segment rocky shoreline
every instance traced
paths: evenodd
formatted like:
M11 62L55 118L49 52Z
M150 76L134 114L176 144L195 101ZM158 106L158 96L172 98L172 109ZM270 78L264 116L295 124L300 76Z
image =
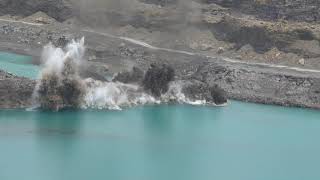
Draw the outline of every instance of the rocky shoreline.
M37 27L20 23L16 23L0 22L0 27L11 27L15 29L8 31L0 31L0 37L3 43L7 42L11 43L12 49L17 52L32 55L28 49L24 49L24 47L33 47L40 50L42 45L52 40L57 42L62 38L66 37L71 38L75 38L85 36L87 51L86 57L92 66L104 64L110 68L103 72L98 72L101 76L105 76L112 71L113 67L117 67L117 72L128 70L129 67L134 65L145 70L154 62L170 64L176 71L176 78L182 80L195 80L201 83L205 83L212 86L216 84L223 88L228 94L228 98L249 102L254 102L268 104L314 108L320 109L320 72L316 71L301 70L288 67L282 67L259 64L252 64L229 60L221 57L209 57L201 55L177 51L171 51L164 49L155 49L114 37L111 37L94 33L79 31L77 32L71 29L66 28L62 30L49 28L43 26ZM2 108L21 108L30 106L30 93L35 82L30 80L19 78L12 75L5 75L3 71L0 83L2 99L0 106ZM17 43L16 38L24 39L26 43ZM42 36L36 36L37 31L41 32ZM96 42L96 38L100 40L99 47ZM22 91L27 96L20 96ZM49 34L51 34L52 39L48 39ZM9 91L9 89L15 89L15 91ZM90 57L96 57L91 60ZM52 36L52 32L56 33Z
M254 61L243 59L230 59L219 56L225 56L223 47L218 55L206 55L200 52L186 49L182 50L155 47L138 40L109 34L101 31L84 28L78 28L61 23L47 23L42 19L36 18L36 22L0 19L0 50L19 53L34 56L34 64L39 64L43 46L50 42L57 46L63 46L72 39L78 39L85 36L87 50L85 55L86 63L84 76L103 81L117 73L128 71L134 66L139 67L142 71L146 71L152 63L168 64L175 69L175 76L178 81L192 83L199 87L203 84L210 86L217 85L226 91L229 99L268 104L303 107L320 109L320 71L315 70L295 68L289 65L284 66L278 65L264 64L259 61ZM252 20L241 17L237 19L228 14L221 17L216 15L206 19L206 25L212 26L212 31L226 40L241 45L239 52L244 51L244 47L251 44L259 51L266 51L275 46L284 51L301 53L311 57L318 58L317 51L295 49L292 45L292 39L309 43L318 40L318 36L314 35L318 33L318 26L305 28L301 26L291 31L287 29L291 26L285 24ZM30 95L36 82L27 79L16 77L1 71L0 91L0 108L24 108L30 106ZM232 36L240 32L239 36L249 35L242 29L258 31L263 34L254 32L258 36L253 39L238 39ZM275 51L274 57L282 59L282 52ZM218 33L228 26L228 31L224 31L224 35ZM242 58L252 58L248 55L247 50ZM222 3L223 8L219 7L219 12L224 9L226 5ZM262 44L264 38L268 40L268 44ZM197 94L192 89L190 95ZM230 3L231 11L235 5ZM274 36L273 32L282 34ZM304 65L304 61L298 62ZM261 42L256 41L255 39L261 40ZM27 95L22 97L20 94Z
M7 109L22 108L26 108L31 107L32 103L32 96L34 88L36 84L36 82L27 78L18 77L8 73L1 70L0 71L0 109Z
M319 73L303 72L294 70L282 69L271 67L263 67L248 65L235 66L231 65L220 66L215 63L210 63L200 70L200 74L206 74L206 76L200 78L205 78L206 82L210 83L214 82L219 84L223 88L228 90L229 98L242 101L285 106L290 106L314 108L319 109L320 96L319 92L320 86L320 82Z

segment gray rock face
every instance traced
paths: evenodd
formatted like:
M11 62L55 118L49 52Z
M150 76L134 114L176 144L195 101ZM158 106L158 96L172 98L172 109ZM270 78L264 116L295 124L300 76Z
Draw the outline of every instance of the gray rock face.
M45 41L48 36L57 37L64 35L83 36L87 37L87 47L96 53L97 58L101 52L106 58L111 57L118 59L127 59L130 63L138 66L144 70L148 68L150 63L156 62L167 63L174 67L175 72L177 79L182 79L187 80L194 79L200 82L200 87L202 83L212 86L216 84L227 92L230 99L235 99L252 102L256 102L270 104L277 104L289 106L300 106L305 107L320 108L320 72L299 71L286 68L274 68L266 65L248 64L241 62L232 62L224 60L220 58L209 58L204 56L160 50L149 49L127 42L128 48L133 50L127 51L114 45L124 43L119 39L95 34L82 32L78 34L73 30L64 30L58 29L49 30L44 27L32 27L26 24L10 23L2 22L0 25L0 37L3 42L8 42L14 45L20 37L31 43L18 44L17 48L20 49L30 48L31 45L41 40ZM23 89L30 89L27 82L34 82L29 80L22 81L21 79L15 77L13 78L3 78L0 82L1 96L2 100L6 99L8 101L0 101L1 107L20 107L19 103L26 106L32 90L28 90L28 94L25 96L14 97L22 91L20 85L27 86ZM196 92L191 94L197 94L198 86L196 86L189 91ZM18 90L11 92L7 95L7 92L13 89ZM154 85L157 81L149 81ZM208 96L210 97L210 92L206 90Z
M320 2L317 0L281 0L283 1L276 0L272 0L268 3L256 3L253 7L253 12L258 14L260 17L273 20L274 19L283 19L301 21L306 21L310 22L315 21L319 21L320 19L320 12L319 14Z
M317 73L301 72L281 69L282 73L276 69L263 67L240 65L237 66L226 64L222 67L215 63L209 63L200 68L199 71L194 74L194 78L199 79L210 85L218 84L228 92L228 97L231 99L236 99L245 101L269 104L274 104L286 106L296 106L305 107L320 108L320 79Z
M312 48L317 46L319 39L317 35L318 33L310 28L301 25L299 26L288 26L285 24L281 24L272 23L261 21L253 21L245 19L241 19L230 16L223 17L218 23L210 24L212 32L217 39L224 41L231 42L236 44L235 48L238 49L247 45L251 46L255 52L262 53L269 51L273 48L276 48L284 52L289 52L294 53L308 57L318 57L319 53L318 48ZM253 50L247 49L251 52Z
M204 2L209 3L215 3L225 7L232 8L242 11L244 13L252 14L264 19L273 20L279 19L283 19L301 21L306 21L310 22L315 21L320 21L320 14L319 10L320 6L320 1L316 0L203 0Z
M68 0L0 0L0 14L3 15L7 14L24 16L28 16L37 12L40 11L44 12L50 16L58 20L59 21L63 21L71 17L72 14L71 5Z

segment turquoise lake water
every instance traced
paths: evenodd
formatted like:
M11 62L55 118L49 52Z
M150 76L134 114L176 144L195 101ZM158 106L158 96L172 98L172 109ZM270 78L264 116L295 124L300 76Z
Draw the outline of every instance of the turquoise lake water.
M17 110L0 110L0 180L320 180L320 112L315 110L262 105L232 101L228 107L213 107L178 105L147 106L134 108L121 111L99 111L93 110L54 112L49 112ZM3 53L0 56L0 68L8 70L18 75L35 78L38 70L35 66L30 65L31 58ZM29 67L28 71L23 67Z
M32 57L28 56L21 55L3 52L0 52L0 69L1 69L16 75L34 79L38 76L39 71L39 67L32 64Z
M320 180L320 115L319 111L293 108L289 108L234 102L230 106L221 108L215 107L200 107L181 105L148 106L118 111L68 111L56 113L52 112L27 112L22 110L0 111L0 180L97 180L101 179L124 180L207 180L217 179L222 180Z

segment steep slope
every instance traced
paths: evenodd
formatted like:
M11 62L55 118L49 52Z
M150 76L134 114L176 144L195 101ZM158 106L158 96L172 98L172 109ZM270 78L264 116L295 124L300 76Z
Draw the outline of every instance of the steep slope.
M50 16L60 21L63 21L71 17L72 13L71 6L70 2L67 0L0 0L0 15L5 15L7 14L19 16L28 16L37 12L40 11L44 12Z

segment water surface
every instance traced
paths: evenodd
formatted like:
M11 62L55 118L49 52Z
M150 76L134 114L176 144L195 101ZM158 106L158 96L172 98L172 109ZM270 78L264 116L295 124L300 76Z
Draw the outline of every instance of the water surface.
M232 102L230 106L222 108L214 107L200 107L181 105L168 105L139 107L122 111L66 111L57 113L51 112L28 112L24 110L0 110L0 180L98 180L102 179L119 180L266 180L320 180L320 112L306 109L278 107L236 102ZM32 65L32 57L0 52L0 68L17 75L35 79L39 71L39 67Z
M233 102L230 106L222 108L212 107L200 107L181 105L168 105L139 107L122 111L67 111L58 113L48 112L27 112L23 110L0 110L0 180L96 180L104 179L117 180L233 180L320 180L320 174L320 112L313 110L260 105L237 102Z
M32 64L32 57L28 56L20 55L11 53L1 52L0 53L0 69L11 73L15 75L29 78L34 79L38 76L40 68L41 67Z

